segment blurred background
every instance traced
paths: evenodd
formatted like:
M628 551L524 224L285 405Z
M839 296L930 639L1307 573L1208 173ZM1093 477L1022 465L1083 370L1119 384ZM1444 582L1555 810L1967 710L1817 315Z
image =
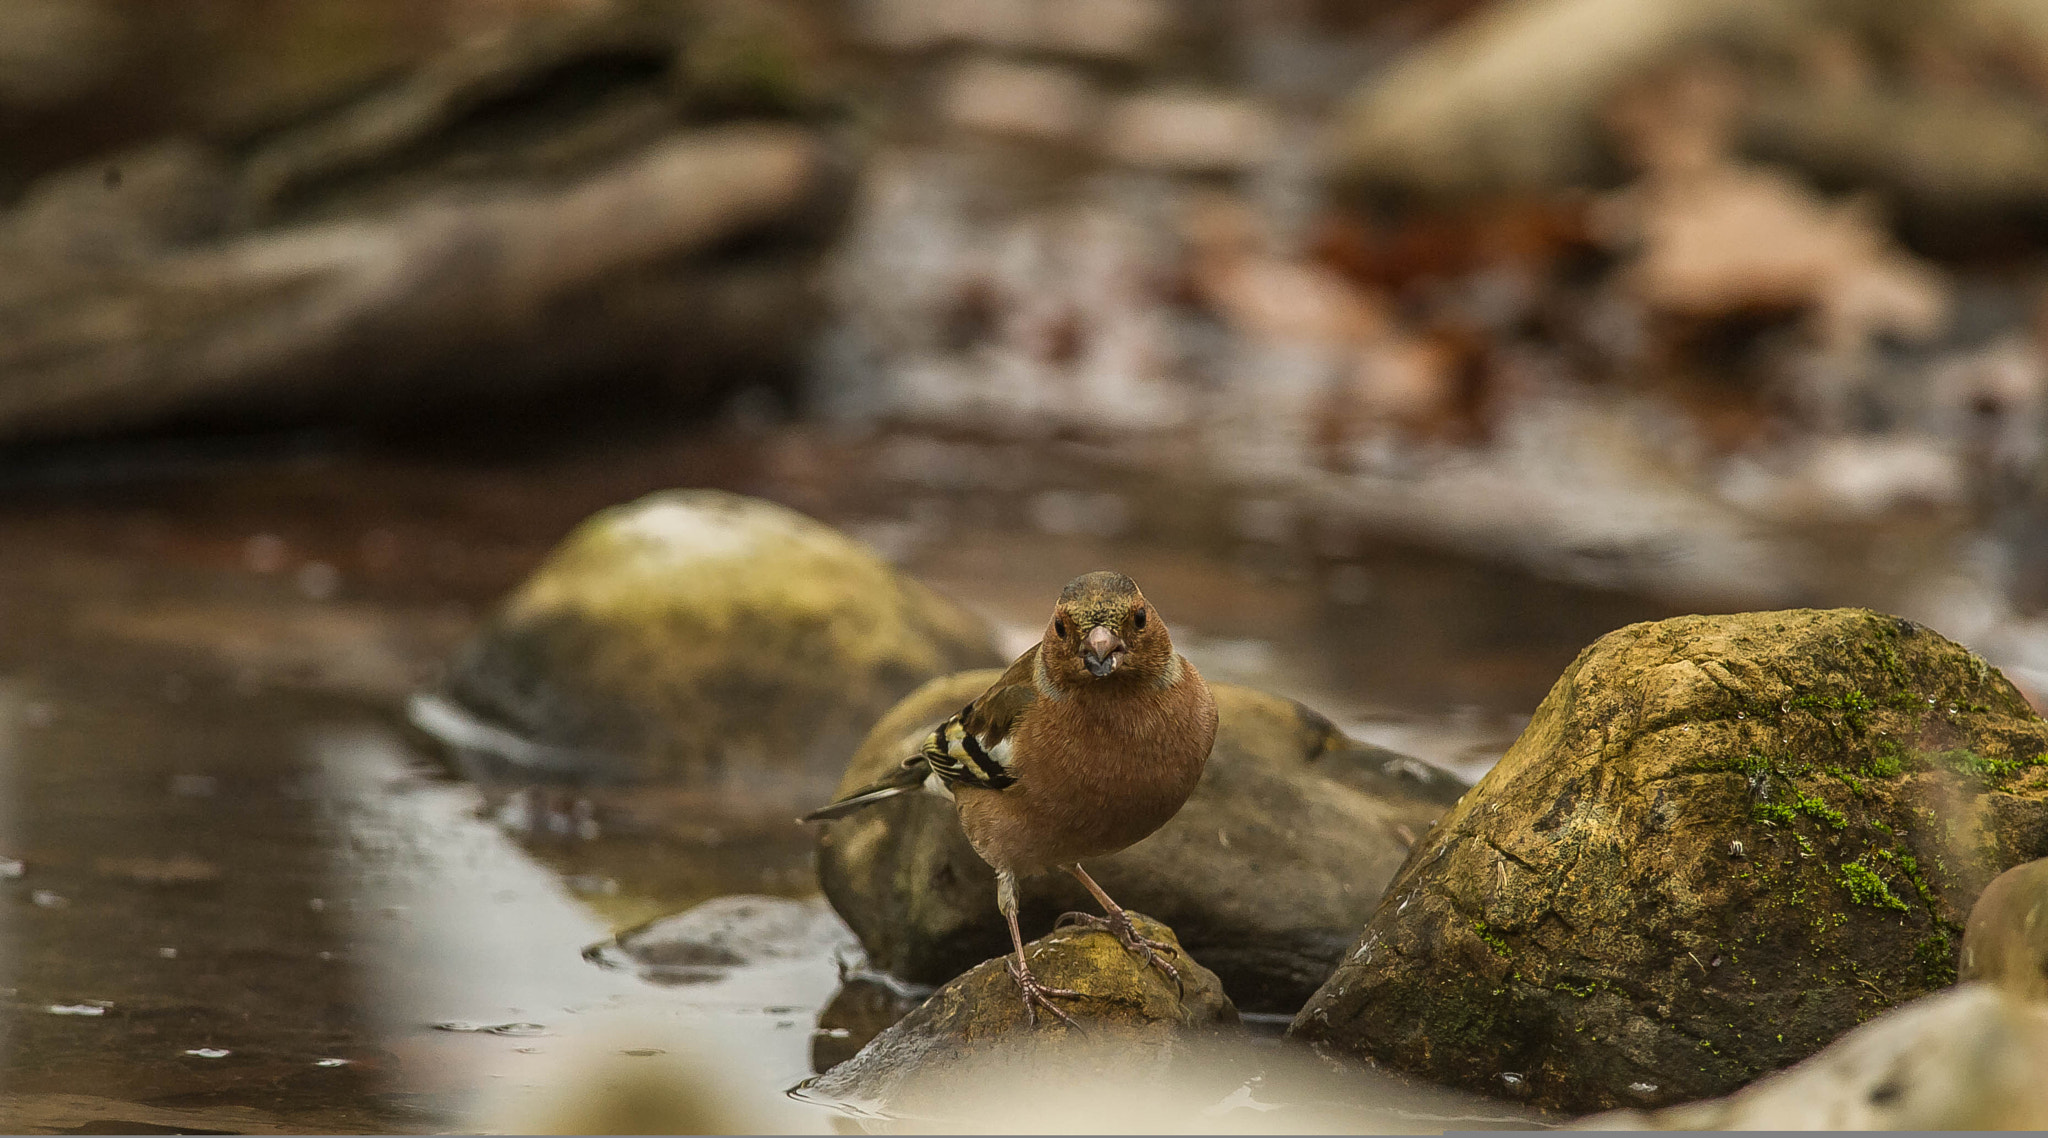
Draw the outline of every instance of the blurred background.
M2009 0L0 0L0 1067L0 1119L14 1129L380 1130L468 1126L493 1092L557 1086L560 1037L621 1007L712 1041L766 1126L826 1128L819 1109L787 1101L844 939L812 931L707 983L667 987L585 962L581 948L620 928L726 894L814 897L807 834L644 801L630 825L507 809L452 772L402 709L579 519L660 488L709 486L766 498L834 525L992 624L1005 652L1033 641L1060 583L1100 566L1136 576L1206 674L1299 697L1356 735L1477 778L1582 646L1621 624L1689 612L1864 604L1917 619L1983 654L2040 704L2048 661L2048 6Z

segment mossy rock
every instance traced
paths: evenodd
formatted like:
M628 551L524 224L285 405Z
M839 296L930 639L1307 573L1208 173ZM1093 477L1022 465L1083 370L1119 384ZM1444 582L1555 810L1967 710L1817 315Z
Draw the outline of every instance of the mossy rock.
M2028 999L2048 998L2048 857L2007 870L1987 886L1972 909L1963 936L1959 974L1962 980L1981 980Z
M1190 950L1218 972L1235 1002L1250 1010L1292 1013L1328 975L1416 839L1465 787L1452 776L1408 757L1352 741L1322 716L1293 701L1236 685L1214 684L1220 720L1217 740L1198 789L1177 816L1158 832L1123 852L1086 863L1090 874L1119 902L1155 913L1181 932ZM819 842L819 875L825 894L860 939L873 966L910 982L937 984L1003 949L1008 935L994 903L994 875L964 839L952 804L921 793L890 800L822 827ZM876 724L840 781L841 793L869 783L910 755L932 726L986 689L1000 673L979 670L934 681L907 698ZM1022 881L1022 918L1026 932L1048 928L1063 911L1097 909L1086 893L1063 873Z
M514 766L539 767L589 780L670 779L706 783L754 796L813 797L827 789L841 762L875 718L909 691L935 675L1002 662L984 622L886 564L869 549L819 522L772 503L710 489L662 492L599 513L582 523L507 600L454 659L445 695L470 715L511 735L519 744L500 756Z
M1290 1034L1328 1049L1365 1055L1445 1083L1498 1092L1512 1073L1539 1106L1569 1109L1669 1103L1724 1093L1814 1053L1857 1023L1955 980L1957 939L1974 898L2002 869L2048 852L2048 728L2004 677L1971 652L1914 623L1863 609L1684 617L1622 628L1588 647L1560 678L1517 743L1410 856L1345 961L1295 1020Z
M1181 950L1171 928L1133 911L1139 933L1175 946L1168 958L1181 976L1179 988L1104 931L1077 927L1062 928L1025 946L1032 971L1044 985L1080 992L1079 998L1055 998L1079 1028L1067 1026L1041 1009L1036 1025L1029 1022L1006 956L984 961L945 985L850 1058L800 1086L799 1097L829 1101L872 1114L944 1119L956 1112L982 1077L1035 1078L1052 1094L1063 1080L1112 1070L1135 1079L1169 1075L1207 1045L1242 1034L1239 1018L1216 976Z

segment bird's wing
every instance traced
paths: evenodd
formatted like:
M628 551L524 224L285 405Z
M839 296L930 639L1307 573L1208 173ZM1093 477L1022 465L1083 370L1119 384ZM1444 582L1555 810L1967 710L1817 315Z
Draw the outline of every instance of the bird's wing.
M932 773L937 775L946 794L959 785L1001 790L1014 784L1009 737L1021 713L1039 698L1035 680L1039 649L1035 646L1018 659L986 692L931 731L917 751L884 777L802 818L807 822L839 819L873 804L918 790Z
M971 786L1000 791L1016 782L1009 738L1020 715L1040 698L1035 681L1039 649L1036 645L1020 657L986 692L941 724L927 737L918 753L907 760L905 766L926 765L950 786Z

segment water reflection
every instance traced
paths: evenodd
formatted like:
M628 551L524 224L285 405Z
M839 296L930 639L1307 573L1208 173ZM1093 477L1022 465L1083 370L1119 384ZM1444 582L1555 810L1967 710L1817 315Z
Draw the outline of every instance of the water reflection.
M809 1026L838 979L832 941L762 958L687 987L666 986L586 962L583 951L612 932L604 920L479 813L480 796L470 786L422 778L417 761L386 731L364 728L320 732L307 742L323 782L323 807L359 1000L375 1018L377 1035L394 1060L385 1086L432 1115L466 1122L532 1110L534 1119L576 1092L581 1063L600 1052L653 1056L715 1040L716 1060L711 1066L723 1105L776 1132L822 1130L823 1112L785 1099L778 1091L808 1073Z
M41 707L41 715L13 718L6 852L26 864L21 878L5 882L8 943L7 1037L0 1067L9 1129L182 1127L228 1133L310 1129L357 1131L419 1125L377 1095L374 1073L381 1056L363 1032L346 981L347 943L313 901L328 893L306 785L278 726L303 708L252 708L207 687L174 706L163 693L159 668L100 658L74 672L53 652L43 675L14 682L18 707ZM329 1056L362 1060L342 1069L315 1066Z
M1671 611L1645 598L1580 589L1364 537L1325 549L1280 545L1228 501L1097 472L1086 489L1029 484L920 487L813 437L683 439L498 467L352 456L201 467L149 483L82 486L0 506L0 780L0 936L6 936L0 1120L15 1128L375 1131L539 1127L545 1117L597 1123L571 1109L578 1086L645 1086L651 1072L700 1071L765 1128L826 1129L833 1118L780 1092L808 1074L817 1011L838 980L837 939L768 933L787 953L725 961L716 929L681 928L664 919L708 902L817 913L808 833L793 825L753 825L691 788L526 787L454 781L399 710L486 609L588 511L667 485L712 485L763 495L889 542L906 569L992 619L1016 649L1038 633L1048 584L1108 564L1145 579L1207 674L1300 697L1360 736L1475 776L1499 754L1572 654L1609 628ZM336 566L338 588L304 588L301 568ZM1110 527L1105 493L1124 503Z

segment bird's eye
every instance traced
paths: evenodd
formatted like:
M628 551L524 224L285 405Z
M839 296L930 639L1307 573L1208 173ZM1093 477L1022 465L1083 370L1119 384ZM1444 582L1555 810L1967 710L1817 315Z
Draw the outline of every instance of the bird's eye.
M1134 624L1136 629L1141 630L1146 626L1147 616L1146 608L1141 607L1136 612L1134 618Z
M1054 625L1056 635L1062 638L1066 637L1067 631L1064 621L1056 618Z

